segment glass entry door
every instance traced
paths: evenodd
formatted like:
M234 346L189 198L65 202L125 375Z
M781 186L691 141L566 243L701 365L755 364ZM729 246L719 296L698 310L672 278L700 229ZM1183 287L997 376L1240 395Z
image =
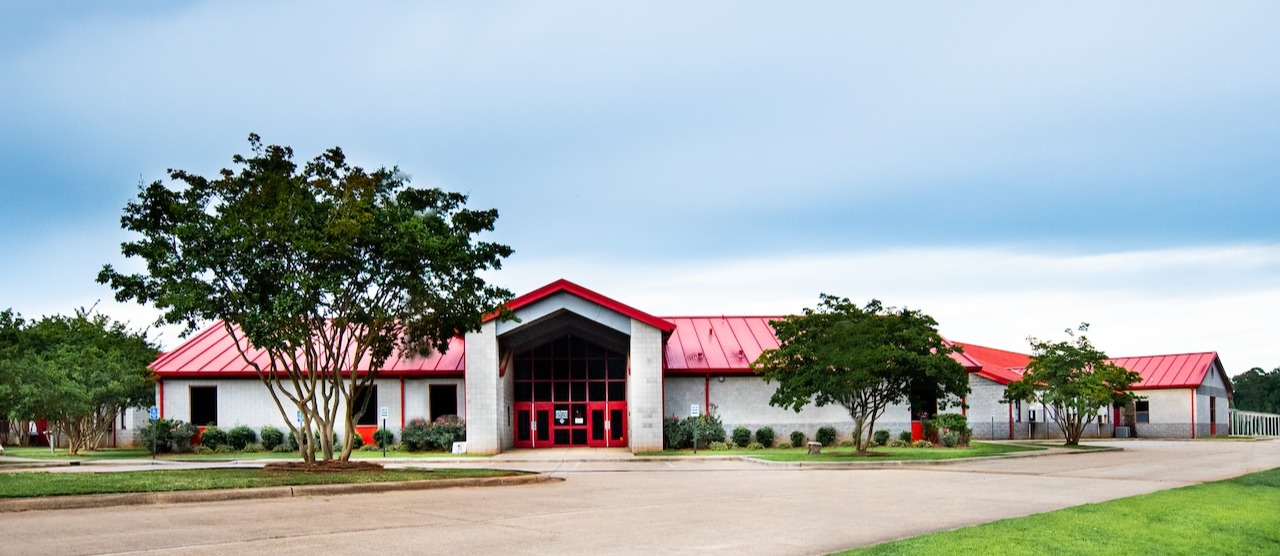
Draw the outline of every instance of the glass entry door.
M514 403L515 446L520 448L586 446L616 447L627 445L625 421L627 364L625 353L609 349L573 335L564 335L534 348L514 353Z
M594 447L613 447L626 446L626 425L625 420L626 406L625 402L597 402L589 404L589 412L588 419L590 426L590 438L587 445Z

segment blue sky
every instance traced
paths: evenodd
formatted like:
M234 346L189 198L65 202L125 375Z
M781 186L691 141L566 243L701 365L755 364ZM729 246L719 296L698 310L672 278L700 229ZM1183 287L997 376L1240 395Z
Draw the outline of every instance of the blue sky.
M45 3L2 2L0 11L0 219L3 223L0 304L36 316L94 304L114 317L145 323L154 315L141 307L117 304L92 278L103 263L121 264L119 215L140 181L160 180L170 166L208 174L228 164L251 130L308 158L336 144L363 166L397 165L419 184L468 192L473 205L501 210L496 238L517 250L494 280L521 293L562 276L654 313L787 313L815 303L819 291L924 309L938 318L948 337L1021 350L1028 335L1052 336L1081 321L1092 322L1095 341L1114 355L1218 350L1231 373L1280 365L1272 345L1280 296L1280 37L1276 2L1125 2L913 4L905 7L833 2L794 6L777 3L399 3L233 2ZM165 330L160 340L171 348L179 338Z

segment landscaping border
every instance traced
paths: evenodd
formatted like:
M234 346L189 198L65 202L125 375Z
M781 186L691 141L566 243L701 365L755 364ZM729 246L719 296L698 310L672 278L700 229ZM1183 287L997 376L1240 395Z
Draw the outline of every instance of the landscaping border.
M508 476L408 481L287 486L232 489L219 489L157 492L79 495L0 499L0 513L28 511L94 508L117 506L221 501L354 494L409 490L428 490L448 488L514 486L564 480L539 473L532 473Z

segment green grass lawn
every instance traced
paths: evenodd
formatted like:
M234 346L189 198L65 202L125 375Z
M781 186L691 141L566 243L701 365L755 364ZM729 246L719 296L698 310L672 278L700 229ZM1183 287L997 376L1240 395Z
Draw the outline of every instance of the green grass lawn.
M100 472L51 473L35 471L6 473L0 476L0 498L13 498L66 495L174 491L329 484L389 482L506 476L522 474L514 471L478 469L390 469L378 472L348 472L318 473L271 471L256 469L196 469L192 470L159 470L128 472Z
M842 553L847 555L1054 554L1196 554L1269 555L1280 554L1280 522L1276 519L1280 505L1280 472L1279 468L1231 479L1083 506L922 536Z
M757 450L739 449L720 451L699 450L697 454L710 456L721 455L747 456L772 461L788 461L838 462L859 461L871 462L880 461L909 461L966 458L989 456L1017 452L1042 450L1046 448L1037 446L973 442L969 448L898 448L878 447L871 450L869 455L859 455L854 448L824 447L821 454L809 456L806 448L774 449L763 449ZM686 456L693 455L693 450L665 450L658 452L646 452L637 455L646 456Z
M92 451L85 451L73 457L63 448L51 453L48 447L7 447L4 455L24 458L48 460L108 460L131 459L150 459L151 455L145 448L109 448ZM207 460L301 459L296 452L283 453L267 452L231 452L227 453L212 453L200 455L191 453L171 454L167 453L157 455L157 459L186 460L192 459ZM408 452L388 451L385 458L428 458L451 457L488 457L483 455L469 454L453 454L446 452ZM353 451L352 459L363 459L375 460L384 458L381 451Z

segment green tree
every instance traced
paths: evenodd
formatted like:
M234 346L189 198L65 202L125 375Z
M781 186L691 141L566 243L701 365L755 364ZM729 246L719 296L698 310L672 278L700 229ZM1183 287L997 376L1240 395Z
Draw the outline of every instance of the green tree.
M32 323L13 318L0 324L0 328L12 328L11 343L0 359L0 371L5 377L5 404L8 418L24 420L45 419L56 434L67 441L70 453L77 454L84 449L96 449L110 431L113 420L124 408L145 406L154 399L153 376L147 367L159 351L146 337L144 332L128 331L125 325L81 309L74 317L51 316Z
M97 279L114 287L117 299L151 303L163 311L161 322L184 323L189 334L203 321L219 321L267 388L308 461L314 461L314 437L325 460L335 458L333 431L340 421L351 431L362 413L377 410L350 403L359 387L371 385L388 358L396 352L420 354L447 349L449 338L480 326L485 311L511 298L510 292L487 284L478 274L497 267L513 251L505 245L477 240L477 236L493 230L498 211L466 209L466 195L429 188L412 188L396 168L368 171L349 164L340 148L333 148L299 168L290 147L263 144L255 133L248 138L254 155L232 157L237 169L224 169L214 180L180 170L170 170L173 189L158 181L140 188L139 198L126 206L121 226L143 237L122 244L123 255L146 261L146 273L125 275L106 265ZM345 434L339 459L349 459L354 434ZM252 346L268 355L263 361L245 357ZM294 408L304 416L300 427L292 420Z
M799 410L811 403L820 406L838 404L847 409L854 422L854 435L858 451L866 451L871 442L876 421L889 405L905 401L910 392L929 385L943 396L963 397L969 390L965 369L949 355L961 350L946 343L937 332L935 319L919 311L884 307L875 299L860 308L846 299L822 294L818 308L771 322L781 345L776 349L766 350L752 365L754 371L764 377L765 381L779 383L769 404Z
M1051 342L1030 338L1032 357L1021 379L1006 386L1005 400L1036 401L1044 406L1048 415L1062 431L1068 446L1078 445L1086 426L1093 422L1105 408L1124 406L1140 398L1131 391L1132 385L1140 381L1142 377L1137 373L1111 363L1107 355L1092 344L1087 337L1088 323L1082 323L1076 331L1066 329L1070 340Z
M1231 379L1234 397L1233 404L1237 409L1270 413L1280 413L1280 367L1268 372L1257 366Z

